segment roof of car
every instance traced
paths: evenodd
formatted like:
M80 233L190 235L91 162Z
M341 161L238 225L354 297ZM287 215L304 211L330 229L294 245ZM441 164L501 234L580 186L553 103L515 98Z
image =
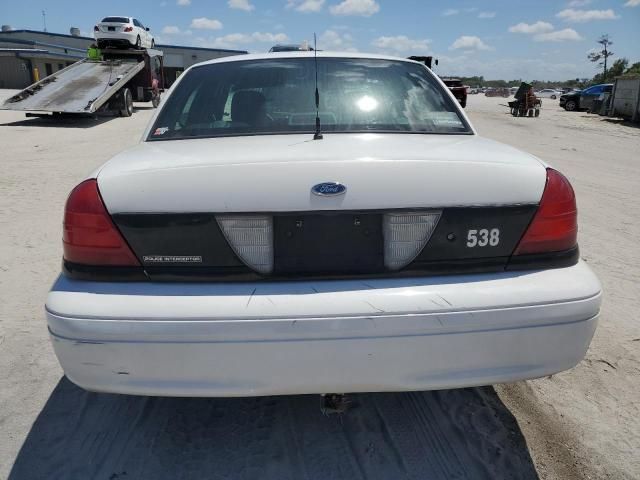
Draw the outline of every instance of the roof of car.
M281 58L313 58L317 52L317 58L345 58L368 59L375 59L401 61L423 65L423 64L406 58L386 55L348 52L306 51L288 51L286 52L276 52L228 56L199 63L193 66L196 67L204 65L239 61L262 60Z

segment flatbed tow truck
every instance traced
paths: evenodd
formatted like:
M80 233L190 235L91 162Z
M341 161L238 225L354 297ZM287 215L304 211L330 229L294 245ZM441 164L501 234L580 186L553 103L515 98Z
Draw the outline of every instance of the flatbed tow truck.
M29 112L26 116L59 115L93 115L104 112L113 112L126 117L131 116L133 112L133 101L152 102L154 108L158 106L163 88L163 51L151 49L140 49L118 50L104 49L101 60L83 59L42 79L9 98L0 105L1 110L15 110Z

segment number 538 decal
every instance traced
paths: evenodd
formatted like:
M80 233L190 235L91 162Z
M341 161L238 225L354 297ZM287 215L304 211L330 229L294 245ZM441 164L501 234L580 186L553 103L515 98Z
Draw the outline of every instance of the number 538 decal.
M466 246L470 248L490 246L497 246L500 242L500 231L497 227L492 229L468 229Z

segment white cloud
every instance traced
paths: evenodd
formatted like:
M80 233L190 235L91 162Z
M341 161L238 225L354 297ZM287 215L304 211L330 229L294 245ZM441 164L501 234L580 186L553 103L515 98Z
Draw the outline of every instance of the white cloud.
M280 43L288 41L288 36L283 33L267 33L255 32L251 34L251 39L258 42L275 43Z
M180 34L180 29L176 26L168 25L163 28L161 32L163 34L173 35Z
M191 0L177 0L176 4L180 6L189 6L191 4Z
M513 33L520 33L532 35L534 40L538 42L551 42L574 41L584 40L576 31L570 28L559 30L555 30L552 24L547 22L539 21L532 24L522 23L509 27L509 31Z
M626 7L635 7L640 6L640 0L629 0L623 5Z
M318 48L323 50L346 51L357 51L353 43L353 37L348 33L341 33L334 30L327 30L318 38Z
M539 21L535 23L529 24L523 22L513 26L509 27L509 32L514 33L533 34L537 34L551 31L554 29L553 25L547 22Z
M496 16L496 12L481 12L478 14L478 18L483 19L488 19L493 18Z
M287 42L289 39L287 35L283 33L257 32L251 33L233 33L218 37L211 40L199 39L200 45L208 47L232 49L255 43L263 43L274 44Z
M561 11L555 16L571 23L582 23L597 20L610 20L619 18L612 9L602 10L578 10L570 8Z
M250 2L249 4L249 0L228 0L228 4L229 8L243 10L248 12L253 11L255 7Z
M340 3L330 7L330 13L334 15L339 15L348 16L346 15L363 16L368 17L376 13L380 10L379 4L374 0L344 0Z
M569 7L583 7L592 3L592 0L570 0L568 4Z
M576 31L570 28L566 28L566 29L543 33L540 33L533 36L533 39L538 42L551 42L574 41L579 41L583 39Z
M455 40L453 44L448 48L451 50L455 50L459 49L466 50L489 50L492 48L484 43L479 37L475 36L465 36L460 37Z
M306 13L312 13L321 11L324 5L325 0L287 0L286 8L295 10L299 12Z
M460 11L456 9L448 9L442 12L443 17L444 16L451 16L456 15L460 13Z
M401 54L412 55L421 55L429 49L430 40L426 39L413 39L403 35L399 35L397 36L381 36L371 42L373 46L385 52L389 52L397 55Z
M196 18L192 19L190 26L192 28L198 29L217 30L224 28L222 24L219 20L215 19L210 19L205 17Z
M500 57L489 61L476 55L458 55L452 56L438 55L439 65L436 70L443 75L461 76L482 75L487 79L517 79L530 80L534 79L545 80L564 80L579 77L591 77L593 73L592 65L588 62L579 61L575 62L554 62L558 55L555 55L551 58L532 58L528 56L519 55L515 57Z

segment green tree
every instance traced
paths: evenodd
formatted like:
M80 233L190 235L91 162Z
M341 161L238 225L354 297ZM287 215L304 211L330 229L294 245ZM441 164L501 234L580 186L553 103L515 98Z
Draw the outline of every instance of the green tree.
M625 70L624 75L640 75L640 62L633 63L630 67Z
M602 50L589 53L587 56L588 59L593 62L604 67L602 73L605 78L607 75L607 62L608 58L612 56L613 52L609 48L613 43L610 38L608 34L604 34L598 39L598 43L602 46Z
M613 43L610 39L608 34L604 34L598 39L597 43L601 45L602 49L599 51L590 52L588 55L588 59L592 62L598 62L598 65L603 66L603 77L607 78L607 68L608 58L615 54L608 49Z
M622 58L615 61L607 72L606 76L602 74L596 74L591 82L595 84L612 82L616 77L623 75L623 74L627 68L628 63L628 59Z

